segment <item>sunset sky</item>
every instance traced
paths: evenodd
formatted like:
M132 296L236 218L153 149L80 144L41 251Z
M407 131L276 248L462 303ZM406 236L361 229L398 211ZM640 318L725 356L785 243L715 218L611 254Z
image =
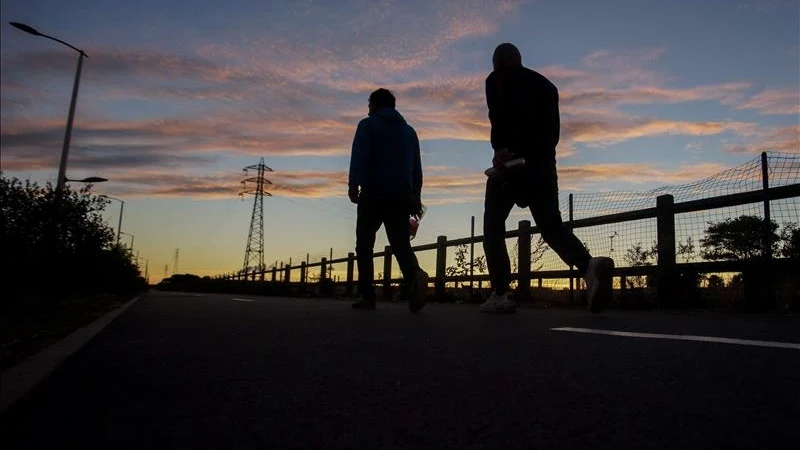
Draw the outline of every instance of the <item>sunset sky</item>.
M747 0L585 0L456 0L195 1L2 0L0 35L2 62L2 169L4 176L55 183L77 55L54 41L28 35L8 25L9 21L23 22L86 51L67 173L69 177L103 176L111 181L95 185L95 192L125 199L123 231L135 236L134 247L148 263L152 282L172 273L175 248L180 248L178 272L212 275L242 268L253 197L239 198L243 169L265 157L273 184L264 203L265 262L311 259L354 251L355 208L345 196L349 154L356 123L366 115L368 93L381 86L395 92L398 108L421 138L425 179L423 202L430 206L415 243L429 243L442 233L454 238L468 235L470 215L481 219L485 169L490 163L489 129L483 89L495 45L508 41L520 47L524 64L548 76L560 89L562 132L557 154L561 193L638 190L695 181L750 160L763 151L800 154L800 1ZM120 204L113 202L106 212L108 223L116 229ZM509 217L509 226L528 216L520 210ZM376 248L386 243L381 229Z

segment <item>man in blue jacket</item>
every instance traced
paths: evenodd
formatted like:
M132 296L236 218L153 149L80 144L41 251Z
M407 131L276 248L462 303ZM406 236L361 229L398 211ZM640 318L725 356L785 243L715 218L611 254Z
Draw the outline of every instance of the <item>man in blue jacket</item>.
M484 212L484 249L493 293L481 307L481 312L514 312L516 305L509 295L511 276L510 263L505 240L505 223L513 206L529 207L542 237L564 262L577 268L587 283L588 304L591 312L599 313L608 305L612 294L613 259L605 257L592 257L583 244L563 225L559 208L556 162L556 147L559 141L560 127L558 91L555 85L542 75L522 65L520 52L513 44L503 43L496 48L493 57L493 71L485 81L486 98L491 129L490 140L494 150L493 167L498 175L487 178ZM506 167L506 162L524 157L525 164L516 168Z
M425 306L428 274L420 268L417 258L411 249L409 231L409 215L421 212L422 169L419 142L415 131L395 108L395 98L390 91L382 88L373 92L369 98L369 115L358 123L352 147L349 175L348 194L351 201L357 204L356 246L359 300L351 305L355 309L375 309L375 300L373 255L376 233L383 223L391 248L409 288L409 309L416 313Z

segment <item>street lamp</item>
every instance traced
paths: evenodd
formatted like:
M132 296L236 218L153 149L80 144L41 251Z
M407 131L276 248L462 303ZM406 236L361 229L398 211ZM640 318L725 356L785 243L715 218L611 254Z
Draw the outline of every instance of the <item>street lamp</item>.
M81 179L69 179L65 177L64 180L66 182L71 182L92 183L97 183L104 182L108 181L108 179L100 177L89 177Z
M77 48L66 42L48 35L41 33L31 26L22 23L14 22L8 22L14 27L29 34L46 38L60 43L69 47L79 53L76 75L74 81L73 88L62 151L56 188L56 192L59 193L63 190L64 183L68 181L65 175L70 142L77 96L78 92L83 59L89 57L84 51Z
M113 197L106 195L100 195L100 197L105 198L112 200L115 200L121 203L118 223L117 244L118 246L120 242L120 237L122 220L125 202L123 200Z

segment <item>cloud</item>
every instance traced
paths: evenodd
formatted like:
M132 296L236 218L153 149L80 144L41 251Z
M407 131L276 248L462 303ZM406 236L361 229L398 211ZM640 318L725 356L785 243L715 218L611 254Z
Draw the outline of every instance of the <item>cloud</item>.
M760 114L777 115L800 115L800 89L795 88L791 89L773 89L764 90L735 106L737 110L750 109L757 110Z
M129 197L191 197L201 199L233 198L245 190L252 190L255 186L251 183L241 185L241 173L190 174L152 168L133 172L119 170L107 175L114 180L113 194ZM633 184L653 183L674 184L689 183L721 172L725 167L716 163L706 163L683 165L675 169L665 170L655 164L633 163L595 164L589 166L559 166L559 181L561 191L580 191L606 181L625 182ZM423 202L428 205L479 203L483 201L486 179L482 172L458 167L431 166L425 169L425 182L423 190ZM299 170L269 172L266 178L271 181L264 189L274 196L301 199L344 198L346 191L347 171L329 171Z
M729 145L724 149L728 152L733 153L760 154L762 152L782 152L787 153L800 154L800 125L792 125L788 126L775 127L762 129L753 135L746 143L734 144Z
M71 167L78 169L104 168L146 173L159 168L183 167L201 171L211 167L224 155L282 156L339 156L348 155L356 122L365 116L367 94L378 86L388 86L397 94L399 108L423 140L443 139L488 142L489 126L483 89L486 72L463 72L463 53L452 50L458 45L496 32L501 19L509 19L522 2L499 2L434 0L414 5L388 1L366 1L345 11L320 2L290 3L280 7L281 19L271 31L242 29L234 39L201 46L197 51L176 53L102 46L88 49L91 57L84 66L82 101L73 133ZM729 133L749 139L760 133L756 124L726 120L669 120L656 117L638 117L622 110L622 106L709 101L772 113L793 110L787 91L765 91L748 99L743 95L753 84L744 80L690 87L672 87L669 78L649 67L666 53L664 47L624 51L603 49L587 54L578 67L548 66L539 70L557 83L561 94L562 135L558 156L568 158L586 146L607 146L635 139L673 135L708 136ZM31 116L30 99L39 83L30 79L59 76L71 80L75 59L67 51L12 52L2 71L3 88L12 87L15 97L3 97L3 124L0 136L5 168L22 171L50 167L54 148L59 148L63 137L63 117ZM274 187L282 194L304 196L334 192L333 180L304 178L305 183L291 181ZM483 190L482 182L462 184L455 178L432 178L434 192L438 183L448 183L442 192L474 197ZM194 177L179 188L159 192L190 195ZM201 182L198 193L207 192Z
M783 7L796 7L800 6L800 1L796 0L760 0L751 2L738 4L736 8L737 11L746 11L769 12L774 12Z
M604 146L638 138L668 135L707 136L730 132L746 135L751 135L756 132L757 124L731 121L705 121L699 122L641 118L627 118L607 119L592 117L588 119L576 118L562 123L562 131L569 140L582 143L587 143Z
M683 103L695 101L717 100L726 101L741 97L741 93L753 84L749 82L732 82L719 84L680 89L653 85L632 86L625 89L609 89L602 86L573 91L567 90L560 95L561 101L569 108L578 108L584 106L637 104L670 103Z

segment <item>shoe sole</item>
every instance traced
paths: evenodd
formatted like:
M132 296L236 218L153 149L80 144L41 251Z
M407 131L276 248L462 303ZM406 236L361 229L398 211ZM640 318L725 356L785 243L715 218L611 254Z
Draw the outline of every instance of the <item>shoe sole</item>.
M409 301L409 311L416 313L423 309L426 303L427 291L429 276L425 271L419 271L415 277L414 281L413 292Z
M596 314L600 313L606 309L610 303L613 291L613 274L614 264L612 259L608 258L604 258L597 264L597 270L595 274L597 285L594 294L589 297L590 313Z

